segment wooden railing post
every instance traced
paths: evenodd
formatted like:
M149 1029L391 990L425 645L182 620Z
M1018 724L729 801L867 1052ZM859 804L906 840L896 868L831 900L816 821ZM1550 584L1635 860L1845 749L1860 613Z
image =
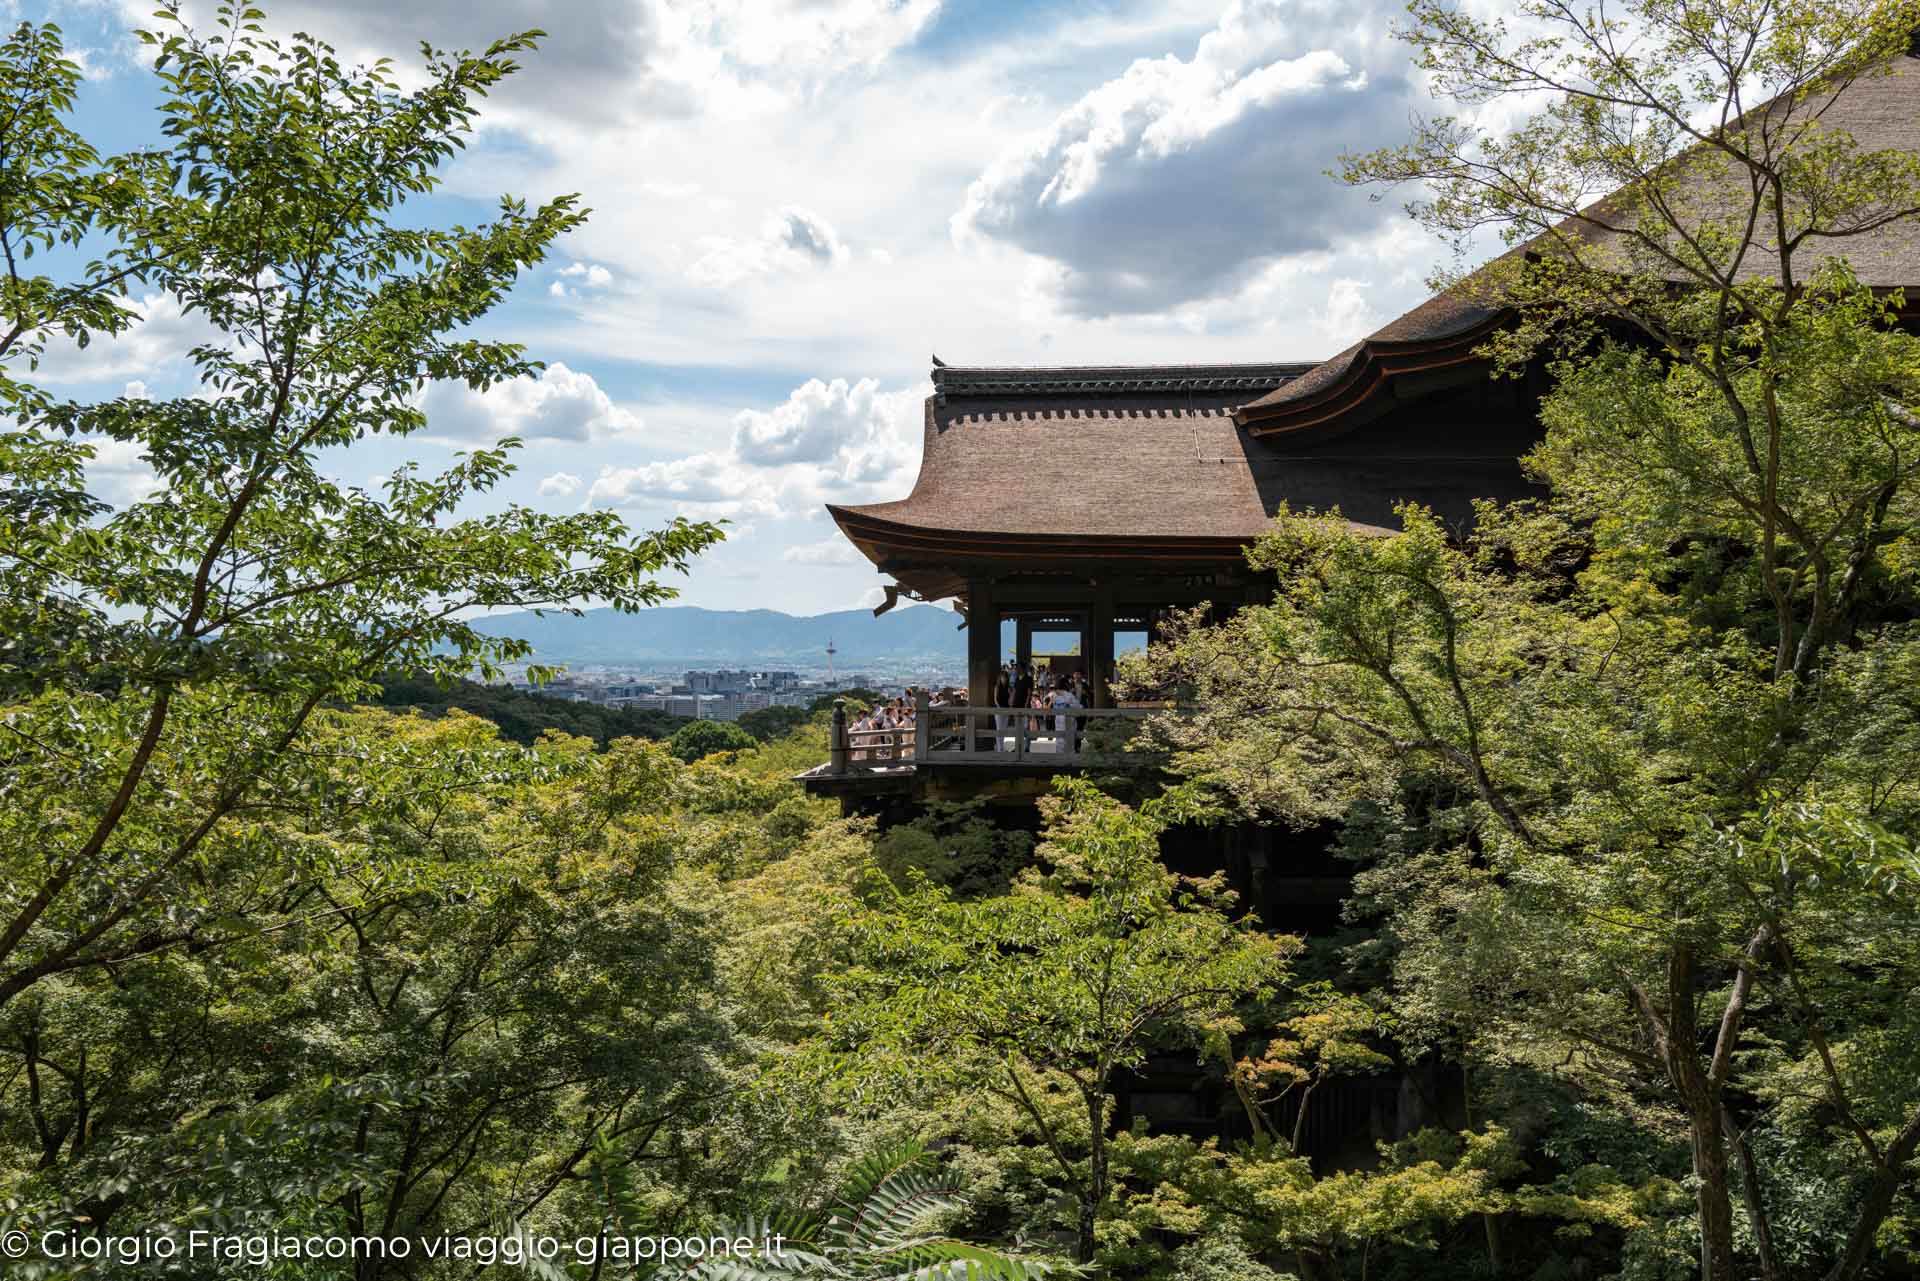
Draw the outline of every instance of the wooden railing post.
M835 699L831 720L829 772L837 775L848 773L848 746L847 723L844 699Z
M913 754L916 763L927 759L932 730L929 693L924 686L915 690L913 733L914 737Z

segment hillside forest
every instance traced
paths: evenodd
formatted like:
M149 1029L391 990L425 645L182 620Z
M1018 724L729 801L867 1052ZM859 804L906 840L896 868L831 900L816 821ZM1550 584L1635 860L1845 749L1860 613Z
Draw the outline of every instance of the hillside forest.
M1414 188L1413 217L1482 257L1492 235L1529 248L1443 282L1516 308L1487 358L1543 387L1535 501L1482 508L1470 531L1404 506L1397 533L1358 531L1333 512L1283 511L1249 554L1272 596L1229 617L1195 612L1125 667L1124 680L1181 695L1109 769L1061 776L1036 806L938 805L882 823L807 794L793 778L827 757L827 706L730 729L599 714L488 688L529 646L475 625L498 613L660 606L727 530L693 518L637 529L612 509L554 514L496 501L516 440L358 483L366 440L423 434L426 381L488 387L540 368L533 354L488 336L487 314L588 215L580 196L504 197L486 222L446 227L416 217L497 85L538 52L542 32L357 68L241 4L195 29L167 2L145 37L160 105L150 149L105 155L71 123L82 72L52 25L18 26L0 52L0 1076L0 1242L8 1278L444 1279L1105 1277L1119 1281L1850 1280L1920 1273L1920 526L1920 351L1904 298L1853 278L1847 237L1920 213L1920 159L1747 108L1758 85L1795 101L1902 54L1920 14L1869 0L1640 0L1596 13L1528 0L1513 26L1414 0L1408 54L1444 98L1510 107L1496 136L1463 114L1413 122L1405 145L1346 159L1345 181ZM136 283L207 322L195 395L72 401L35 383L43 353L129 330ZM1236 823L1321 841L1348 887L1329 929L1281 932L1222 869L1171 864L1169 845ZM1405 1100L1423 1123L1327 1154L1308 1139L1307 1117L1356 1090ZM1130 1102L1148 1072L1172 1068L1220 1107L1218 1125L1158 1126ZM606 1242L778 1232L786 1244L721 1259L617 1258ZM89 466L111 445L143 458L155 484L127 501L104 498ZM1579 234L1593 193L1629 192L1605 247ZM195 1235L259 1242L259 1257L186 1251ZM1670 199L1705 171L1731 200ZM351 1259L301 1252L330 1238L364 1243Z

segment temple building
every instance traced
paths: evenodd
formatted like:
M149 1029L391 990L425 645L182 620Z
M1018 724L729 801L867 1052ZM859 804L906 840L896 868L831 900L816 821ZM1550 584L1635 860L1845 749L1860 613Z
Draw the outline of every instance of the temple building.
M987 704L996 668L1004 661L1033 662L1035 634L1070 635L1096 707L1111 707L1109 684L1115 650L1149 640L1166 608L1206 603L1231 608L1263 590L1246 566L1245 550L1285 503L1295 511L1336 508L1357 524L1389 529L1395 502L1411 499L1464 523L1477 496L1515 497L1527 491L1517 460L1530 441L1530 398L1518 384L1477 379L1436 387L1355 429L1360 407L1337 406L1304 426L1287 414L1297 388L1310 400L1333 363L1022 369L933 367L921 471L911 494L895 502L828 508L847 537L904 590L926 600L953 598L967 621L970 703ZM1013 645L1003 654L1003 624L1013 625Z
M940 711L913 738L840 750L832 763L801 777L817 793L917 798L979 792L987 779L1074 769L1097 721L1147 711L1116 706L1111 682L1116 655L1151 642L1168 610L1206 603L1229 612L1272 590L1248 568L1244 553L1281 508L1338 512L1359 527L1392 530L1399 503L1418 502L1464 532L1476 498L1511 500L1533 492L1518 461L1540 437L1538 409L1546 374L1494 378L1483 346L1516 315L1493 291L1469 288L1438 294L1328 359L1291 363L1121 367L989 368L933 364L920 473L910 493L892 502L828 508L843 533L895 586L891 595L953 602L967 630L969 712ZM1809 118L1850 134L1861 152L1920 150L1920 38L1884 75L1868 75L1797 104L1766 103L1747 118L1770 128ZM1829 253L1843 255L1866 285L1914 294L1902 315L1920 315L1920 223L1893 208L1872 210L1801 251L1808 265ZM1063 727L992 715L993 680L1007 661L1085 677L1088 709ZM1679 182L1667 198L1698 213L1748 194L1705 149L1674 160ZM1611 196L1585 210L1579 239L1596 250L1618 249L1631 219ZM1773 257L1759 230L1739 274L1764 276ZM1503 262L1555 252L1545 237L1509 252Z

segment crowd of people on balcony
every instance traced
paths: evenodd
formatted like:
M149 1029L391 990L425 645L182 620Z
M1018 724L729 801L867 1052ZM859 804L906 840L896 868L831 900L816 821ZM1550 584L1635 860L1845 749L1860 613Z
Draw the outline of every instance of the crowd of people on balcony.
M1020 724L1019 709L1043 715L1027 717L1029 735L1044 732L1050 719L1055 750L1069 752L1073 721L1069 711L1089 705L1089 688L1085 672L1058 673L1048 668L1037 670L1033 665L1010 661L997 672L991 695L993 707L1011 709L996 715L996 749L1009 752L1017 749L1017 730Z
M1019 749L1022 728L1030 751L1072 752L1077 728L1071 711L1091 705L1088 678L1083 671L1057 672L1047 667L1010 661L998 670L991 692L995 750L1011 752ZM902 695L884 701L847 722L848 759L867 762L912 759L917 732L917 709L921 689L909 686ZM926 692L929 709L967 707L969 700L964 689L940 689Z
M909 687L904 694L877 705L848 725L848 744L850 757L857 760L906 758L911 756L916 720L917 688Z

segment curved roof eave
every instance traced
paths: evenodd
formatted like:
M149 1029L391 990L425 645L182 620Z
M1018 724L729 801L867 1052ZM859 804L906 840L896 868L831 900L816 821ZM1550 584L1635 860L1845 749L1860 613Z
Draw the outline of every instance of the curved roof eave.
M1481 344L1509 318L1511 310L1442 293L1290 383L1236 411L1234 420L1256 438L1304 434L1331 436L1369 421L1393 406L1392 385L1397 379L1477 363Z

